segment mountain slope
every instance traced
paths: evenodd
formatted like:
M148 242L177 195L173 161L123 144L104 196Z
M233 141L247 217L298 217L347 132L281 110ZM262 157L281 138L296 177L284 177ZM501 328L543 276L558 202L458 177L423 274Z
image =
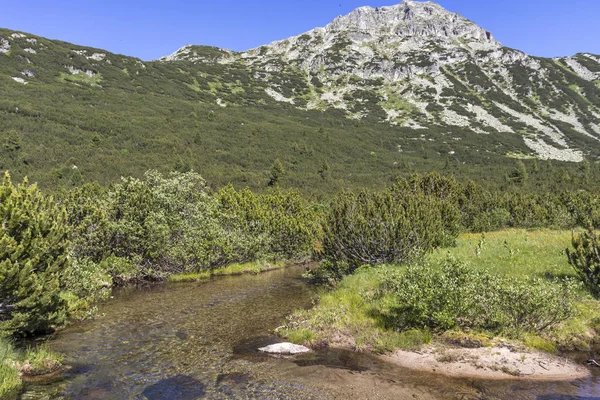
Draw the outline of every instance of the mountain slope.
M360 119L368 115L399 125L418 129L432 126L459 126L482 134L513 133L522 137L528 152L541 158L568 161L582 161L585 155L597 156L597 152L588 148L597 148L600 140L600 57L589 54L580 54L573 57L550 59L531 57L519 51L503 47L490 33L457 14L451 13L434 3L406 0L396 6L376 8L362 7L345 16L338 17L324 28L317 28L304 34L239 54L224 52L217 62L224 64L243 62L270 86L266 92L276 100L309 109L337 108L344 110L349 118ZM193 47L185 47L163 61L184 60L196 63L206 63L205 58L194 56ZM281 75L295 74L295 81L281 82Z
M268 71L264 78L269 81L279 62L284 61L304 71L313 89L306 108L335 107L346 110L351 118L360 118L368 113L376 113L391 123L415 128L436 125L450 125L468 128L483 134L493 134L499 131L520 134L529 148L541 158L581 162L588 146L597 146L600 139L600 58L589 54L553 60L530 57L521 52L503 47L488 32L462 17L430 2L421 3L408 0L396 6L378 8L362 7L348 15L338 18L324 28L318 28L305 34L242 54L243 59Z
M9 168L18 175L27 175L47 186L75 184L88 180L110 181L122 175L138 175L146 169L195 169L217 184L232 182L264 187L272 161L280 157L288 171L287 184L317 191L334 189L348 185L373 185L410 172L453 167L457 174L499 181L516 166L513 158L567 161L596 161L600 155L600 56L584 54L554 59L537 58L502 46L491 33L464 18L433 3L406 0L396 6L376 8L363 7L307 33L241 53L204 46L187 46L160 60L150 62L0 28L0 85L5 95L0 98L0 168Z

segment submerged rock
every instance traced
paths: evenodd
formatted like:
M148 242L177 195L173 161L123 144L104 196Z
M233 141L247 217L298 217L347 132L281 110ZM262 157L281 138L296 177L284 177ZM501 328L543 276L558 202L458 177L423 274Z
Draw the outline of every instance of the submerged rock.
M265 347L259 348L259 351L275 354L298 354L303 353L310 352L310 349L304 346L285 342L283 343L279 343L270 345Z
M149 400L159 400L163 399L176 400L194 400L202 397L206 394L205 386L203 383L190 376L182 375L178 375L165 379L161 380L145 389L142 393L143 396Z

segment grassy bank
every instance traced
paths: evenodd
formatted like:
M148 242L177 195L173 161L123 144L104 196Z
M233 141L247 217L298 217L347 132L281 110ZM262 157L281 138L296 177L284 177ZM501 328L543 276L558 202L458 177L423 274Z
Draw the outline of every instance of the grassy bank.
M318 346L326 343L379 352L385 352L397 349L413 349L432 340L443 341L457 335L465 340L491 343L502 338L551 352L559 348L587 349L596 341L600 330L600 302L592 298L580 287L571 285L569 289L572 302L567 305L562 303L563 280L576 277L564 251L570 244L571 232L543 230L506 230L487 234L464 234L458 238L456 247L432 252L424 263L412 268L394 265L361 268L354 274L343 279L335 290L322 293L319 303L312 309L295 312L280 333L295 342ZM470 285L476 299L468 309L495 296L480 296L480 288L496 290L501 285L499 297L505 296L504 303L498 301L485 309L494 311L495 320L480 322L481 316L468 314L469 310L457 311L453 309L447 312L466 312L465 317L457 318L463 322L470 317L476 322L444 329L448 317L445 310L427 308L427 302L442 297L441 305L451 302L452 294L471 283L470 275L461 283L451 282L453 275L445 274L449 259L461 261L462 269L481 282L481 287ZM411 290L415 305L410 310L415 315L403 315L402 310L412 299L405 294ZM378 295L391 281L397 286L382 295ZM429 287L418 282L436 275ZM524 309L512 307L513 298L518 298ZM540 328L556 317L557 322L547 329ZM441 280L447 288L434 286ZM397 293L403 293L405 297L398 298ZM411 275L414 282L406 283ZM495 283L486 287L486 282ZM486 329L479 326L494 327Z
M506 274L522 277L576 277L575 272L568 262L565 251L570 245L572 232L565 230L538 230L508 229L502 231L487 233L468 233L460 235L455 247L448 249L437 249L427 257L427 262L434 265L442 262L449 256L465 261L479 268L499 274Z
M252 262L240 263L235 263L222 267L210 270L206 270L195 272L176 274L169 276L168 280L171 282L186 282L205 281L209 279L213 276L222 276L248 274L256 274L282 268L289 264L287 261L253 261Z
M279 330L279 334L286 337L293 342L318 347L327 344L339 345L353 348L357 350L372 350L378 352L384 352L391 351L397 348L415 349L431 340L431 335L428 331L418 330L410 330L402 332L395 332L384 327L373 313L372 305L365 301L363 294L375 291L386 272L399 267L386 265L376 268L361 268L352 275L346 277L334 291L324 292L320 295L319 302L312 310L300 310L290 317L287 325Z
M48 374L58 370L62 365L63 357L50 351L43 345L36 348L29 348L21 352L15 348L12 342L4 338L0 338L0 399L16 399L22 387L22 376L36 376Z

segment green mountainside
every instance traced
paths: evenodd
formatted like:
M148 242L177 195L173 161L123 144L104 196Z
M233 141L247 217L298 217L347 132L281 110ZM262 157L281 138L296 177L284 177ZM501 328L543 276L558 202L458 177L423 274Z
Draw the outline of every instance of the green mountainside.
M487 32L467 20L432 3L407 0L396 6L374 9L365 7L305 34L241 53L203 46L187 46L162 59L152 62L0 28L0 169L9 169L16 180L26 175L44 187L67 187L87 181L111 182L122 176L141 176L146 169L197 171L217 187L232 181L236 186L265 187L269 181L271 167L278 158L286 171L281 185L298 187L307 192L335 191L348 186L374 186L412 172L438 170L464 177L503 184L523 167L553 181L548 171L558 169L566 185L577 175L597 173L600 150L600 56L584 54L558 59L535 58L502 46Z

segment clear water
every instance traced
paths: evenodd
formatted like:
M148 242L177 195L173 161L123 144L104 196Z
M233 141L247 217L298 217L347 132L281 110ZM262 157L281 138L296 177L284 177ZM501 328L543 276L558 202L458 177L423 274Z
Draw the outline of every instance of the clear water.
M121 291L101 309L101 318L74 326L58 334L50 343L51 349L64 353L72 369L49 380L28 383L21 399L146 399L150 400L235 399L540 399L548 400L600 398L600 374L581 382L547 383L457 379L408 370L386 363L375 357L336 349L327 349L296 357L274 357L258 353L258 347L279 341L272 333L294 309L311 307L314 296L312 289L301 277L304 267L294 267L263 274L218 278L207 283L173 284L143 289Z

